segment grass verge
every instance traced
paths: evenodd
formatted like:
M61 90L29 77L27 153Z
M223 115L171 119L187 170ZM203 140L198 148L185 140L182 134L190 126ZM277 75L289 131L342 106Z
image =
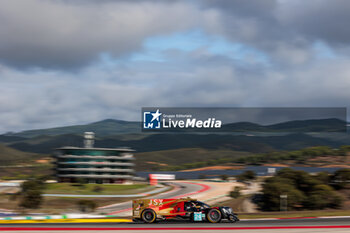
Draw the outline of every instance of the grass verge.
M54 183L50 184L47 184L44 192L47 194L67 194L90 195L111 195L134 194L146 192L154 189L156 187L145 184L134 184L130 185L114 184L86 184L82 185L70 183Z

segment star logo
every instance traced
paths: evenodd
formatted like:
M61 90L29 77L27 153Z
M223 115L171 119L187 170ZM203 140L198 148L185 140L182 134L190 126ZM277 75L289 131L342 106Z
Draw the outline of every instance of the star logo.
M144 111L143 114L143 129L160 129L161 127L161 116L162 114L158 108L155 112L149 111Z
M159 109L156 109L158 110L154 113L151 113L151 114L153 117L151 121L152 122L155 120L159 121L159 117L163 114L161 113L159 113Z

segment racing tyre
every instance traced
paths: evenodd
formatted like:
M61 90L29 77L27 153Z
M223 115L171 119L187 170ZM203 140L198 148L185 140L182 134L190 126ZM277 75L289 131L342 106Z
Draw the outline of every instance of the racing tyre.
M192 212L190 215L190 222L194 223L195 222L194 219L194 214Z
M208 221L212 223L217 223L221 221L221 212L217 209L210 209L207 213L206 218L207 216Z
M143 221L146 223L154 223L156 219L156 215L155 211L154 211L150 209L147 209L142 212L142 216L141 216Z

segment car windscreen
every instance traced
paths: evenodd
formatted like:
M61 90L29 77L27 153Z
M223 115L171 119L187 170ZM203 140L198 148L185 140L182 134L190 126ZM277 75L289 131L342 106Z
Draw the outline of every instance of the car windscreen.
M205 208L210 208L210 206L208 204L201 202L198 201L196 204L196 205L201 206Z

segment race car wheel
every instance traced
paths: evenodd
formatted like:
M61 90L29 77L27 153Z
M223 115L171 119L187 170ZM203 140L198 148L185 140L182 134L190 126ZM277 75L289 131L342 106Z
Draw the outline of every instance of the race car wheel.
M213 223L217 223L221 221L221 212L217 209L210 209L207 213L207 215L206 215L209 222Z
M194 214L192 212L190 215L190 222L195 222L194 219Z
M142 212L142 216L141 216L143 221L146 223L154 223L156 219L156 214L153 210L149 209L147 209Z

